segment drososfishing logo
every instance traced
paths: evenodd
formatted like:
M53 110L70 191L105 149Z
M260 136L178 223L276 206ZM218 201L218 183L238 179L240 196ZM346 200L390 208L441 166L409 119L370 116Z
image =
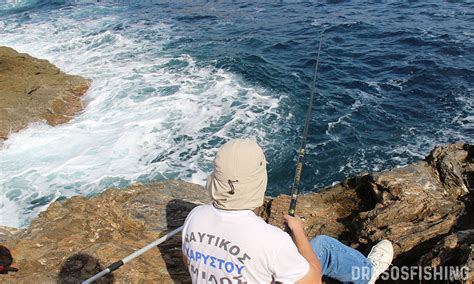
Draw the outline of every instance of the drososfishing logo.
M184 252L189 262L189 269L191 273L191 277L196 280L200 277L207 282L224 284L231 283L247 283L244 279L242 274L245 268L245 261L252 259L248 254L242 251L240 247L221 237L201 232L189 232L185 237ZM237 261L222 258L191 249L193 242L213 246L223 250L233 256ZM231 278L228 277L232 274ZM210 271L216 271L213 273Z
M422 266L392 266L380 275L379 279L383 280L402 281L413 281L417 280L422 281L467 281L470 275L470 269L466 266L442 266L438 267ZM352 280L369 280L371 272L369 267L352 267Z

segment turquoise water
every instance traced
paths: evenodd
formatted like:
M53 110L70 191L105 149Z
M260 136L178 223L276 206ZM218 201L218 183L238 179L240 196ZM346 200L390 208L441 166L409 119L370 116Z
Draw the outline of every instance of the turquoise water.
M0 152L0 225L23 226L56 199L76 195L94 195L111 186L123 187L131 183L177 178L202 184L211 169L214 153L228 138L253 137L263 146L269 162L269 194L287 193L292 180L309 94L309 89L320 33L324 31L318 86L302 180L302 191L312 191L362 171L377 171L399 166L423 158L434 145L463 140L474 143L474 3L415 2L411 3L330 1L324 2L298 1L214 1L0 1L0 44L49 60L68 73L78 74L93 80L92 87L83 99L86 109L70 122L54 128L40 122L10 136Z

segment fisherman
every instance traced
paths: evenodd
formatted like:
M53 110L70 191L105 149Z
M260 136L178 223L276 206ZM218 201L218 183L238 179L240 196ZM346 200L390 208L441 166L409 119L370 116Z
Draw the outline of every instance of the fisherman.
M237 139L230 141L221 147L214 160L214 170L208 178L206 186L212 200L210 204L198 206L191 211L187 217L182 231L184 260L194 283L269 283L273 282L294 283L321 283L323 275L345 282L364 283L374 283L381 273L389 267L393 257L393 248L390 241L384 240L375 245L367 257L333 238L321 235L309 241L305 235L300 217L284 216L284 223L290 228L293 239L281 229L266 223L252 211L263 204L267 183L266 159L263 152L256 142L248 139Z

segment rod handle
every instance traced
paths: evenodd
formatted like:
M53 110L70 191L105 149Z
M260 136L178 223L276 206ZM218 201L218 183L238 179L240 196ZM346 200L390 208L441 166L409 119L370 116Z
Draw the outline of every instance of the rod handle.
M113 263L106 268L108 268L110 272L109 273L113 272L114 271L123 265L125 263L121 260L118 261Z

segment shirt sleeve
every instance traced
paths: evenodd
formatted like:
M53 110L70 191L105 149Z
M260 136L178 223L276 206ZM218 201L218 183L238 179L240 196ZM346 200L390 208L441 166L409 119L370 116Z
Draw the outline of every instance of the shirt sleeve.
M279 250L276 254L273 265L274 279L276 282L289 283L293 283L301 279L309 272L310 266L306 259L299 253L297 248L289 236L285 234L287 236L283 236L282 245Z

